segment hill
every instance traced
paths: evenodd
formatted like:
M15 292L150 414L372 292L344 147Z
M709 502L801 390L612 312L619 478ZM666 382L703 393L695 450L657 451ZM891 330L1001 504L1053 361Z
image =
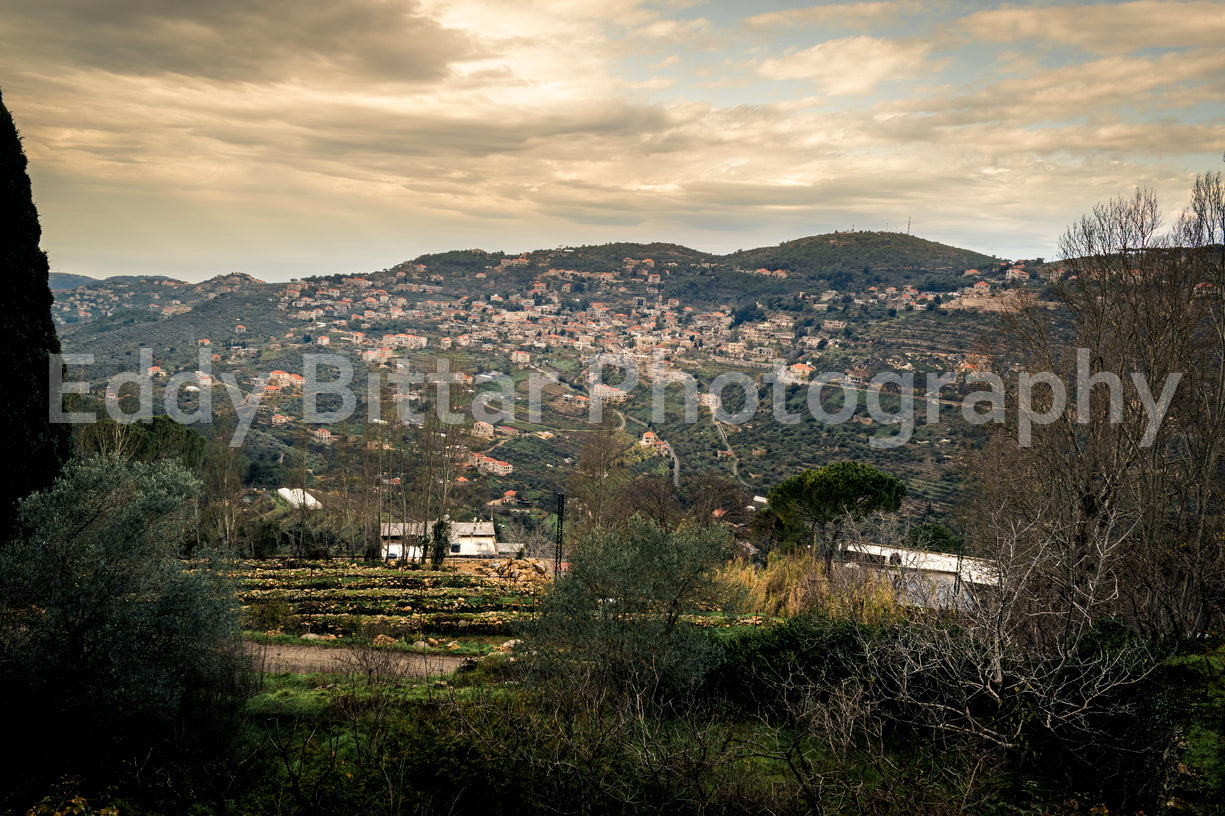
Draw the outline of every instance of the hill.
M871 462L911 482L915 505L944 513L956 496L955 448L967 432L956 423L916 429L912 443L882 453L871 441L897 432L860 408L851 422L827 427L813 418L785 427L772 420L773 373L794 362L865 379L880 371L950 371L971 354L986 317L945 291L966 286L965 270L980 269L974 280L992 292L1027 284L1004 276L1005 265L986 255L895 233L834 233L721 256L670 243L615 243L511 253L471 249L429 254L362 275L326 275L270 285L244 275L229 275L194 284L154 277L115 278L56 293L55 313L64 350L95 356L86 376L100 395L111 375L147 367L171 374L209 367L234 374L246 394L258 376L274 371L302 372L306 354L337 354L349 359L357 378L378 377L401 362L416 370L433 371L443 358L454 372L508 371L522 392L530 374L553 376L560 382L537 420L518 416L491 441L466 439L474 451L495 450L514 473L467 475L474 513L512 489L528 504L564 490L590 427L582 413L586 376L595 354L660 355L667 366L690 375L704 393L723 372L747 372L763 396L756 420L734 426L688 420L680 404L656 425L653 392L646 382L622 406L627 444L639 452L638 435L653 427L672 448L683 481L706 472L719 472L759 495L796 470L839 457ZM304 434L302 393L278 388L266 397L246 443L249 458L276 469ZM367 388L354 385L360 405L342 436L366 433ZM671 475L673 459L645 454L640 470ZM803 386L791 386L792 415L805 413ZM221 392L212 400L221 416L230 411L230 397ZM311 466L325 483L332 466L322 459ZM312 442L314 454L327 453L327 443Z
M99 282L98 280L87 276L81 275L54 272L49 274L49 285L52 290L66 290L86 285L94 284Z
M647 262L658 268L672 268L716 261L719 257L680 245L656 242L652 243L614 243L563 248L533 252L528 255L532 260L546 259L551 263L578 266L585 270L593 272L613 272L633 266L638 262Z
M998 266L1002 259L901 233L887 232L840 232L792 240L773 247L746 250L722 257L722 261L746 269L761 268L786 271L790 277L825 281L834 289L862 289L869 285L907 283L924 290L946 291L959 287L965 270Z
M962 286L964 273L969 269L998 270L1004 262L988 255L900 233L876 232L849 232L811 236L779 244L718 256L673 243L614 243L529 251L518 255L474 249L422 255L386 270L395 273L428 269L429 283L474 295L497 293L504 295L528 289L541 273L577 271L584 276L612 276L620 285L644 281L652 272L660 276L652 292L702 308L719 308L752 300L788 298L802 292L813 293L827 288L854 292L872 285L911 285L923 291L946 292Z

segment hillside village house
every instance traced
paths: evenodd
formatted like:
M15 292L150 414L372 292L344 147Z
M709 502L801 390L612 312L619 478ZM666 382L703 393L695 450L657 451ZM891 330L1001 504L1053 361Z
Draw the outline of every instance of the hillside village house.
M844 382L849 385L855 387L864 387L868 381L870 376L868 370L862 367L857 367L846 370Z
M640 446L650 449L655 455L667 455L670 451L670 446L653 431L648 430L643 433L639 443Z
M428 338L421 336L402 333L392 335L390 334L382 336L383 345L392 348L405 348L411 350L425 349L428 345Z
M376 349L370 349L362 351L360 355L361 359L365 362L372 362L374 363L385 362L393 358L393 354L392 349L387 347L380 347Z
M780 369L777 374L782 382L789 384L807 384L810 378L817 370L813 367L804 363L797 363L790 366Z
M607 385L603 383L596 383L591 390L592 395L598 397L603 403L617 403L625 401L629 396L628 392L615 387Z
M275 370L269 373L268 385L280 388L297 387L301 387L304 383L304 378L300 375L294 374L280 370Z
M509 463L486 455L473 452L469 454L466 464L475 467L482 473L490 474L498 476L510 476L513 472L513 466Z
M482 557L487 558L513 556L522 548L520 544L497 541L496 529L493 521L475 521L469 522L449 522L449 555L460 557ZM433 529L435 522L404 522L400 523L383 523L380 528L381 546L381 556L384 560L417 559L422 558L421 543Z

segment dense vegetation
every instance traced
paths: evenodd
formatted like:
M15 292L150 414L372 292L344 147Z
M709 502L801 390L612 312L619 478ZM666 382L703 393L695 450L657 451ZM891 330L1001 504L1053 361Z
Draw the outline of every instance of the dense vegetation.
M9 778L6 805L17 811L42 798L44 814L71 805L129 813L642 813L1078 813L1093 805L1101 812L1220 813L1221 674L1225 661L1218 646L1198 642L1156 651L1106 622L1066 661L1026 648L997 652L971 611L921 612L908 608L889 582L839 571L835 580L807 555L772 558L768 567L726 566L727 532L686 526L672 533L639 517L591 532L576 547L569 573L547 594L534 617L516 628L521 641L513 652L465 648L462 653L489 653L443 680L408 676L379 610L350 608L349 617L370 620L329 675L256 675L219 697L196 697L170 730L94 737L109 752L59 753L55 764ZM246 593L282 592L331 604L350 583L349 603L380 592L400 603L431 604L435 588L473 593L494 582L446 572L305 564L285 569L248 566ZM728 606L760 612L758 625L745 627L721 617ZM979 675L994 653L1001 678L993 698Z

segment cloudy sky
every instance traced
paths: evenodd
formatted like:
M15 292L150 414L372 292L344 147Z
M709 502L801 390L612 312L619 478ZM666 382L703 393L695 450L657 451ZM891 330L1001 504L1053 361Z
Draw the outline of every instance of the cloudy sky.
M1218 0L1002 5L904 0L821 5L755 0L6 0L0 6L0 88L23 136L54 270L93 275L160 273L191 280L240 270L271 281L332 272L368 272L431 251L474 247L512 251L613 241L665 240L720 253L841 229L891 229L1012 258L1053 256L1059 232L1094 203L1145 186L1155 188L1173 215L1196 172L1225 168L1225 4Z

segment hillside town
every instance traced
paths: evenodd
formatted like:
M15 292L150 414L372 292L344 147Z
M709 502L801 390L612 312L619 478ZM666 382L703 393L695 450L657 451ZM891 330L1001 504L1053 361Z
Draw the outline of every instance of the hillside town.
M575 460L575 420L597 421L603 407L674 482L684 469L715 467L764 486L800 449L774 449L756 430L745 434L715 417L726 415L720 397L703 392L682 414L701 408L719 441L704 453L698 428L662 426L646 407L697 382L704 392L719 372L739 371L765 388L803 389L817 382L858 390L880 388L872 379L881 372L950 372L960 384L990 370L990 362L974 345L975 328L990 314L1034 298L1063 272L1039 261L998 262L943 266L921 284L905 282L910 273L844 277L839 289L777 266L745 266L667 250L659 257L611 254L601 248L561 249L510 256L473 251L456 257L422 259L364 275L317 277L270 285L244 275L222 276L194 285L156 278L115 279L57 292L53 313L71 351L80 336L90 349L108 353L115 371L133 350L123 328L131 323L155 341L146 374L158 389L169 389L180 371L194 374L182 394L201 401L200 388L223 392L218 374L231 370L246 391L263 381L252 419L267 432L264 455L283 461L287 450L304 442L321 451L357 443L358 428L304 423L304 361L308 355L339 355L377 387L357 399L388 404L359 412L378 424L389 420L420 424L421 406L436 406L439 386L456 389L464 435L448 442L458 480L489 479L491 502L506 488L543 501L539 478L560 486ZM464 403L494 387L522 391L528 380L551 420L527 422L520 397L508 396L511 411L491 422ZM830 237L829 243L842 247L854 241L905 242L903 237L862 233ZM934 471L948 456L917 449L910 456L921 471ZM882 418L858 412L853 417L863 447ZM927 499L942 504L953 484L933 481ZM750 300L718 294L753 285L767 288ZM410 369L421 373L416 385L404 385L395 378ZM946 446L948 431L917 444Z

